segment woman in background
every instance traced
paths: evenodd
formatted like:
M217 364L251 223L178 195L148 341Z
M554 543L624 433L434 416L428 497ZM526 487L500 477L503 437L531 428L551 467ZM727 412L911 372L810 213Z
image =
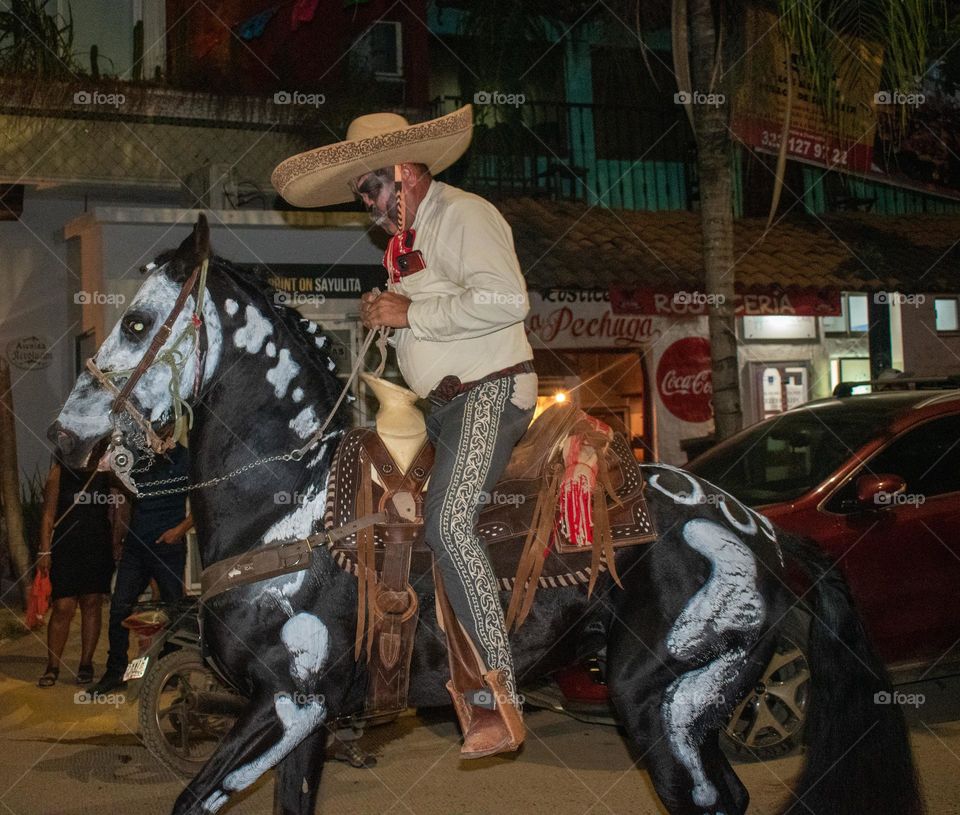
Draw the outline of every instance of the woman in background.
M126 500L126 496L112 485L110 474L93 471L74 471L55 457L45 485L37 569L50 575L52 612L48 625L48 664L38 683L41 688L55 685L63 666L62 657L72 620L79 605L81 613L81 657L74 679L78 685L92 682L94 672L92 661L101 630L101 611L105 595L109 594L114 565L115 524L113 520L118 503Z

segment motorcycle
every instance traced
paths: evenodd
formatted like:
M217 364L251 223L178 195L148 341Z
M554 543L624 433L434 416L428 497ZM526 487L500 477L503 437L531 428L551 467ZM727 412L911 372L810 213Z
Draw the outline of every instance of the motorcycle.
M146 747L174 772L194 776L212 754L248 702L204 658L199 617L199 600L189 597L172 604L150 603L139 605L124 623L138 641L138 656L128 664L123 678L128 684L128 697L137 699L140 735Z

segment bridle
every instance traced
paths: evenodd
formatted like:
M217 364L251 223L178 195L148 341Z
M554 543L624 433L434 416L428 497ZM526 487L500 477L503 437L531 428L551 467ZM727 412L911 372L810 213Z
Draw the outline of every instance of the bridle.
M137 446L144 452L163 454L174 446L184 430L192 427L193 414L189 402L182 399L179 390L181 369L187 356L177 349L187 336L192 338L196 362L191 402L198 397L203 381L203 372L207 346L206 328L202 313L209 259L204 259L193 271L181 288L171 311L153 338L146 352L135 368L104 372L96 364L93 358L87 360L86 367L97 382L114 397L110 412L114 427L104 460L121 481L135 494L139 492L130 477L134 462L134 455L126 445L123 430L118 426L121 414L127 416L142 433L143 443ZM300 461L308 450L331 435L325 432L345 399L353 382L363 365L367 351L375 339L382 356L376 374L381 375L386 363L386 329L380 328L368 332L349 375L336 401L323 422L301 447L283 453L265 457L241 466L230 472L199 483L152 490L148 495L177 494L221 483L267 463L279 461ZM153 365L159 363L166 364L171 370L171 393L174 411L174 422L170 433L161 438L149 421L129 398L138 381ZM196 301L190 321L168 351L160 353L172 333L173 327L195 287L197 291ZM171 479L149 482L143 486L159 487L189 479L186 475ZM112 379L128 376L122 387L118 389Z
M185 360L191 352L196 358L192 398L196 399L202 386L207 347L206 325L202 315L209 259L205 258L193 270L182 286L170 312L154 336L144 355L135 368L105 372L98 367L93 357L87 360L86 368L98 383L114 397L111 407L111 415L114 426L107 455L111 468L126 483L133 464L133 456L124 444L124 434L118 425L121 414L125 414L143 434L142 450L162 454L173 447L184 428L184 419L188 429L192 424L192 411L189 403L180 397L180 377ZM171 393L174 411L174 422L170 433L162 438L130 398L133 390L144 375L155 364L166 364L171 372ZM169 350L158 356L170 337L174 326L193 290L197 290L195 305L189 322ZM180 346L188 337L192 342L192 347L188 353L180 352ZM112 380L127 377L122 387L118 388Z

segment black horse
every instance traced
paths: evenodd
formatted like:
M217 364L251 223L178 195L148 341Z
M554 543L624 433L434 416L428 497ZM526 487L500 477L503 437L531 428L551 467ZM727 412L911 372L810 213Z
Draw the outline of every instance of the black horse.
M874 704L874 695L891 688L883 668L870 648L841 576L811 545L786 535L721 490L673 467L643 466L648 506L660 535L653 544L619 550L616 558L623 589L602 578L590 600L583 588L540 588L531 614L511 641L520 682L543 676L606 644L609 692L630 739L642 754L663 805L673 815L743 815L749 795L721 751L717 737L732 711L760 677L774 647L772 632L790 610L799 606L809 615L813 689L809 707L807 765L784 811L808 815L913 815L922 811L903 719L897 706ZM314 325L277 302L272 290L254 273L209 255L209 233L203 218L178 250L160 255L140 291L94 358L101 372L135 369L194 269L205 259L210 263L202 312L207 334L206 356L183 352L150 365L131 391L132 404L157 429L169 423L174 393L193 406L191 483L197 484L305 444L330 413L340 389L326 339ZM212 599L203 610L204 632L217 665L251 701L213 757L177 799L174 813L213 813L271 768L276 770L276 812L304 815L314 812L329 723L362 708L367 668L353 657L357 602L357 580L320 548L308 570L234 589ZM308 536L322 520L329 464L348 422L342 409L303 460L271 460L190 493L204 565L273 541ZM72 465L87 460L99 442L123 429L129 442L138 432L123 413L110 417L112 398L100 380L85 372L78 380L49 435ZM416 576L421 608L409 699L415 707L447 706L445 645L436 620L429 575ZM165 346L171 346L189 325L197 290L190 294Z

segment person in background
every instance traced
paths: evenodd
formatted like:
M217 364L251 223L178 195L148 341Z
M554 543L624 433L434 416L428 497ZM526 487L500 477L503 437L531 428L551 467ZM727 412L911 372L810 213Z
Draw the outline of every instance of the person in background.
M114 591L111 601L109 619L109 648L106 669L100 681L87 690L92 695L105 694L125 686L123 676L128 662L129 632L122 623L130 615L140 595L145 591L151 580L155 580L163 603L173 603L182 598L184 590L184 572L186 560L186 534L194 524L186 508L186 494L182 491L167 495L151 495L150 483L188 476L189 456L187 449L178 444L165 455L156 456L153 465L138 477L137 482L142 494L128 501L130 511ZM183 486L182 480L155 489Z
M81 651L80 662L74 677L78 685L92 681L94 672L92 661L101 630L101 612L104 596L108 594L115 563L113 546L119 526L118 511L125 501L125 495L114 486L110 474L102 472L74 470L55 457L50 468L44 491L37 570L50 576L52 611L47 631L48 663L38 682L39 687L50 687L56 683L63 665L62 657L72 620L79 605L81 613Z

